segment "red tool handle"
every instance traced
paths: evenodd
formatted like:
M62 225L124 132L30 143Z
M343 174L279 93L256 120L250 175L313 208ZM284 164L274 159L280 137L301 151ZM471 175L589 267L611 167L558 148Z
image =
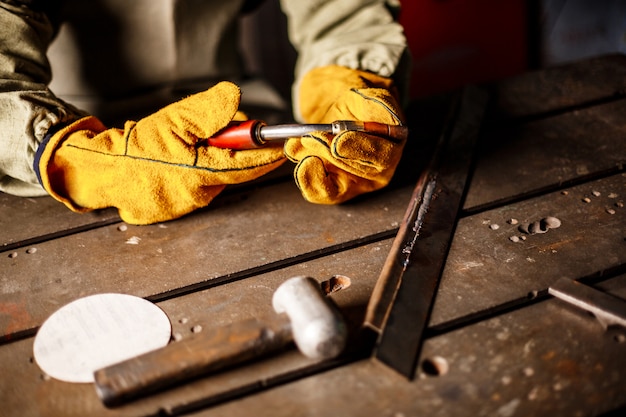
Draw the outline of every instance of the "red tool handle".
M246 121L233 121L225 128L212 137L207 139L208 144L212 146L237 150L241 150L259 148L266 144L260 139L259 129L265 124L258 120L248 120Z

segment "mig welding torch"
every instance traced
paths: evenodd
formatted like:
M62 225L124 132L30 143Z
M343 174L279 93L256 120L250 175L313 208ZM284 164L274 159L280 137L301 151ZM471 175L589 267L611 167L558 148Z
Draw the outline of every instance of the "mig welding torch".
M212 137L207 139L208 144L215 147L239 150L259 148L274 143L282 143L287 139L301 137L314 132L327 132L335 135L348 131L357 131L398 140L404 140L408 135L408 128L404 126L389 125L376 122L370 122L342 120L327 124L286 124L269 126L259 120L248 120L241 122L232 122L224 129Z

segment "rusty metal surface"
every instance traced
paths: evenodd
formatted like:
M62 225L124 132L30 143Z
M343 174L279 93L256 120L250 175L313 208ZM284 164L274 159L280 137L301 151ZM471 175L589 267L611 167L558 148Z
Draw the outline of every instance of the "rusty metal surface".
M104 409L92 385L63 383L44 377L32 358L33 328L63 304L80 296L105 291L125 292L148 297L168 313L177 336L184 337L195 331L271 313L270 296L282 281L294 275L311 275L321 280L338 273L352 277L352 287L333 296L350 323L352 346L358 354L359 333L368 300L388 252L421 167L420 152L428 153L428 143L411 143L393 184L383 191L335 208L305 203L291 181L266 183L225 194L218 204L171 223L119 230L117 222L66 235L88 218L19 199L1 207L3 219L33 220L27 234L11 226L12 239L25 242L0 253L0 326L5 337L0 345L0 400L3 414L21 416L141 416L174 414L195 410L195 416L284 415L387 415L396 417L420 414L438 416L597 415L626 406L626 361L624 332L604 331L598 321L561 301L547 297L544 290L559 277L584 278L599 288L626 298L625 172L618 162L623 156L623 104L613 96L573 112L490 131L490 143L512 141L522 153L513 157L503 148L479 162L465 210L456 230L414 381L409 382L373 361L347 356L344 363L322 364L306 359L294 349L234 370L213 375L116 409ZM526 90L524 101L514 97L507 114L531 114L523 108L541 104L552 93L556 104L568 94L578 100L612 91L622 58L581 64L561 86L545 87L560 80L556 75L536 73L503 84L513 96ZM559 217L561 226L541 234L521 235L516 226L548 216ZM482 167L505 158L517 170L532 155L545 160L531 162L535 174ZM423 103L413 108L417 125L439 111ZM546 138L560 149L535 153L529 148L547 146ZM587 174L576 171L572 162L587 164ZM426 142L436 128L425 124L424 131ZM510 183L527 193L508 201L515 192ZM46 224L62 219L69 219L60 227ZM31 246L27 239L44 235ZM518 225L506 223L517 218Z

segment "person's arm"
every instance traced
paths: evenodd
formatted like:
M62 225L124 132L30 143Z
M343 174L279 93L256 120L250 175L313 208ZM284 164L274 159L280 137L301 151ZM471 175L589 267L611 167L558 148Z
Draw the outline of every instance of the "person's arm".
M50 70L45 53L52 38L53 28L46 14L31 8L36 2L27 0L20 6L13 1L0 3L0 29L2 36L0 47L0 190L18 195L42 195L46 192L75 212L82 212L109 207L116 207L124 221L135 224L147 224L175 219L207 204L228 185L252 180L281 165L285 158L281 147L236 151L209 146L205 140L228 125L238 114L241 93L238 87L228 82L222 82L207 90L182 99L138 121L127 121L122 129L109 128L94 116L84 114L56 98L47 88L50 78Z
M51 77L50 66L46 56L46 52L55 32L55 28L47 13L38 6L52 7L56 6L57 1L7 0L0 2L0 191L21 196L39 196L47 194L38 181L33 166L36 151L52 126L71 122L83 116L82 112L56 97L48 88Z
M405 122L401 105L407 86L410 61L403 29L395 20L398 5L397 1L373 0L320 0L304 2L297 0L282 0L282 7L288 18L289 37L299 55L293 92L295 117L307 123L329 123L340 119L371 121L397 125ZM388 184L401 157L405 141L357 132L347 132L334 136L320 132L301 139L290 139L285 146L286 156L296 163L294 175L302 194L308 201L324 204L340 203L364 193L380 189Z
M290 0L281 0L282 8L288 18L288 28L290 41L298 52L293 90L294 104L299 107L301 82L306 74L316 68L332 65L370 72L382 77L391 78L402 96L407 88L410 66L407 43L402 26L395 19L398 15L400 6L397 0L320 0L312 1ZM295 117L302 120L303 116L296 106Z

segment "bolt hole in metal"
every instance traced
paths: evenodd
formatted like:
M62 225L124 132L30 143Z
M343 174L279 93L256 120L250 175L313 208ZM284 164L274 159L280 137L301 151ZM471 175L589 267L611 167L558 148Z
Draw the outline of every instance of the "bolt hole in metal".
M351 280L349 277L342 275L334 275L329 279L321 283L323 293L327 295L331 294L340 290L348 288L351 284Z
M561 223L560 219L552 216L548 216L538 221L533 221L535 222L521 224L518 228L519 231L525 234L531 234L529 235L546 233L550 229L555 229L560 227Z
M449 369L449 365L447 360L440 356L435 356L425 359L422 363L422 369L425 374L432 376L442 376L448 373Z

